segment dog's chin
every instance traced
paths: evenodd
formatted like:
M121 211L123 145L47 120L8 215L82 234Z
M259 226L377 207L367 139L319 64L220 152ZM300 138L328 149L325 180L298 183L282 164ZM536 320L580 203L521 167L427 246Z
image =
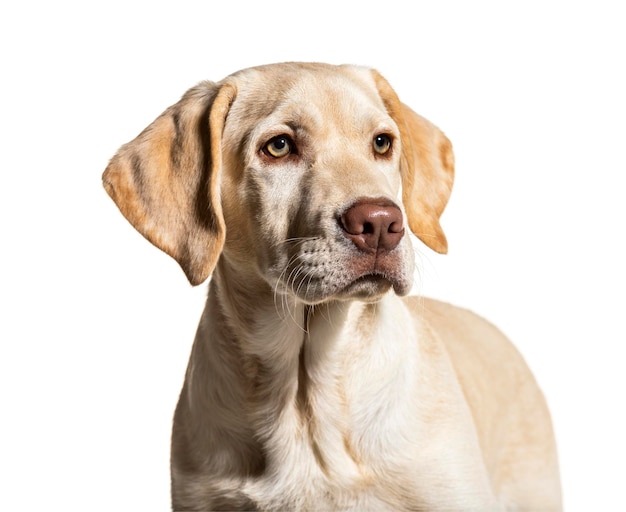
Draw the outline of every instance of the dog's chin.
M399 295L406 295L410 290L410 286L377 273L373 273L363 275L355 279L345 286L321 300L315 301L317 304L331 300L357 300L370 303L376 302L379 300L393 288L395 293Z
M374 302L378 300L391 289L393 285L392 281L381 275L375 274L369 274L360 277L353 281L337 294L337 298L344 299L355 299L370 302Z
M340 298L352 299L356 299L368 302L374 302L378 300L392 288L395 294L399 296L407 295L410 291L412 283L394 277L390 277L379 273L364 274L353 281L338 294Z

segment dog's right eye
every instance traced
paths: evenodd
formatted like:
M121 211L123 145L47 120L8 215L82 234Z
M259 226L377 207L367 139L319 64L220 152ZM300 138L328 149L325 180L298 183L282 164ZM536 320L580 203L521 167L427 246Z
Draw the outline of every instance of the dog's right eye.
M273 138L268 141L263 148L263 152L269 156L275 158L282 158L293 152L294 146L292 140L288 136L284 135L280 135Z

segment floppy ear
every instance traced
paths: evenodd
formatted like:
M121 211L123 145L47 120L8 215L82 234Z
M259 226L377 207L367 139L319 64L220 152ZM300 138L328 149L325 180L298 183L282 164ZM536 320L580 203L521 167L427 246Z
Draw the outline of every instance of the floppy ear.
M443 254L447 253L447 239L440 225L439 220L451 193L454 175L454 157L451 143L441 130L424 118L415 113L407 106L401 103L395 92L384 78L374 70L374 78L380 95L388 111L400 130L402 150L401 154L402 198L407 213L410 229L422 242L435 251Z
M204 82L186 92L179 102L169 108L132 141L124 145L111 160L102 177L104 186L123 214L136 229L152 243L178 261L193 286L199 284L207 278L214 268L223 246L225 235L219 188L221 165L221 140L225 119L235 95L235 87L230 84L220 85L209 82Z

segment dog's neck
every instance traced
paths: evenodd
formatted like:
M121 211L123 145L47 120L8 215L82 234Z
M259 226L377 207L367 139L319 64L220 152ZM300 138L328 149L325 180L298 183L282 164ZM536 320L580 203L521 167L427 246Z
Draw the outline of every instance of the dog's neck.
M293 420L307 421L310 383L314 383L316 390L322 390L327 382L336 383L343 348L339 342L344 337L342 326L346 326L350 308L347 303L333 302L318 306L310 306L275 293L267 283L255 277L233 269L222 259L215 272L210 287L207 310L214 317L212 324L220 326L214 340L205 340L212 344L212 350L220 350L227 343L226 351L236 350L242 388L247 412L254 411L251 422L255 424L276 424L278 415L284 415L286 410L301 416Z
M316 460L320 470L332 477L333 468L341 468L341 478L359 478L352 440L356 434L364 438L374 434L366 421L360 421L361 433L352 424L351 417L379 407L383 410L398 400L398 390L410 388L405 381L413 377L407 373L381 373L375 382L355 378L350 372L374 371L391 363L391 368L411 368L397 363L408 355L402 343L384 345L371 331L373 326L393 332L398 327L381 321L385 308L396 307L397 298L393 294L375 304L336 301L315 307L296 302L288 303L276 295L269 285L241 272L236 272L224 261L219 262L210 284L207 306L194 345L193 365L188 370L186 388L189 420L192 424L196 417L206 418L194 430L201 439L194 439L195 446L204 444L209 454L217 452L212 439L222 439L226 431L233 437L230 447L241 447L241 453L227 453L223 456L233 460L233 469L257 457L257 470L281 467L280 472L296 470L285 466L285 461ZM211 408L210 412L195 410L191 407ZM353 397L353 403L347 403L346 396ZM221 432L213 438L211 431ZM354 382L365 382L354 388ZM353 363L358 359L364 366Z

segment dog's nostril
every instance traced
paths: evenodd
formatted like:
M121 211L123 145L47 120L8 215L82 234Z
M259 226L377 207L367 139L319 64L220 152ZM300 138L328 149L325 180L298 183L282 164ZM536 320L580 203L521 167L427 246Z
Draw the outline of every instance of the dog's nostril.
M367 222L363 224L362 234L371 234L375 233L375 230L373 224Z
M401 221L395 221L397 222L392 222L389 227L388 230L389 233L402 233L404 229Z

